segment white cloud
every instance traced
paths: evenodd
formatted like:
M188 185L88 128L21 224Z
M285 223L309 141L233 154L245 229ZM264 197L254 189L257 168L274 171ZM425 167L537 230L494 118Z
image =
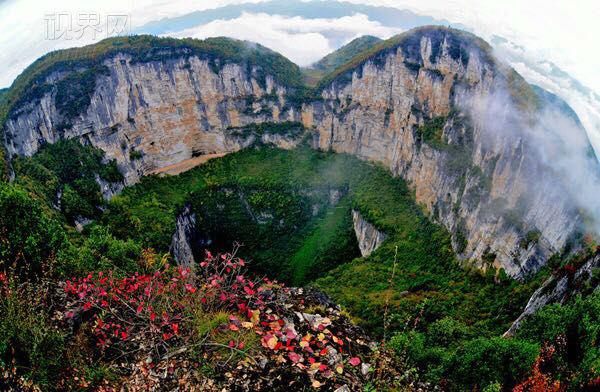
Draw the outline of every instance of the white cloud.
M243 13L239 18L228 20L216 20L204 25L168 34L170 36L181 37L204 38L214 36L225 36L257 42L281 53L297 64L303 66L309 65L334 50L326 36L327 32L346 35L352 38L367 34L375 35L385 39L397 33L401 30L386 27L376 22L369 20L366 15L359 14L333 19L320 18L314 19L305 19L301 17L286 17L288 16L248 13Z
M494 34L503 37L523 46L533 56L550 60L593 89L600 93L600 53L597 49L600 35L600 6L597 0L550 1L546 0L488 0L484 1L478 0L339 0L353 3L393 7L401 9L409 9L422 14L470 26L484 39L488 39Z
M594 96L585 96L573 89L569 82L563 79L551 78L535 70L521 62L514 62L510 65L525 78L529 82L537 85L563 98L576 113L585 129L591 144L600 158L600 103Z
M7 87L22 70L41 56L53 50L90 44L106 37L100 34L94 39L90 34L76 40L46 40L46 18L48 14L65 13L71 15L75 19L79 13L95 13L103 17L110 14L117 15L129 15L132 28L139 27L151 21L163 18L179 16L194 11L215 8L227 5L252 2L257 3L267 0L213 0L199 2L192 7L189 0L106 0L98 1L62 0L50 2L46 0L10 0L0 4L0 25L5 26L0 37L0 87Z

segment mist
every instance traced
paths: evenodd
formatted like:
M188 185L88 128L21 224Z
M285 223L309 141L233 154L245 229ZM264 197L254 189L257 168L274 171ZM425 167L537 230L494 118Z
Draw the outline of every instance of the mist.
M534 202L547 195L539 195L539 192L551 192L567 204L579 210L587 230L593 230L597 236L600 230L600 166L589 139L581 123L555 101L551 101L546 97L539 97L540 104L535 112L525 108L506 85L497 82L491 94L474 95L466 99L466 111L471 117L478 131L483 152L505 153L510 150L522 152L514 155L522 159L518 162L511 162L514 167L525 180L521 195L526 197L529 202Z

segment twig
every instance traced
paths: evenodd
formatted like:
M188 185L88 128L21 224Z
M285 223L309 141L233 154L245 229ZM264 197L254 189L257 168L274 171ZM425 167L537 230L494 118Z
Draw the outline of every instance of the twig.
M390 278L388 281L389 285L384 308L384 315L383 319L384 329L384 339L383 337L384 342L387 341L387 331L389 328L389 321L388 317L389 309L389 305L391 298L391 287L393 283L394 278L397 265L397 258L398 246L395 247L395 252L392 273Z

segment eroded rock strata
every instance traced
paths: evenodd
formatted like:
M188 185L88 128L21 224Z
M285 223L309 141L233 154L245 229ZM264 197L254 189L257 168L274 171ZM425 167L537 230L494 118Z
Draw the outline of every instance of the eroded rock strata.
M265 122L301 121L310 134L314 148L347 153L385 165L394 174L406 179L414 191L417 202L425 206L432 219L445 225L453 234L453 246L461 258L482 268L503 267L509 275L519 278L539 269L553 253L560 251L576 232L581 219L565 188L554 180L555 173L540 162L535 148L523 136L530 123L535 120L535 98L527 95L531 90L519 76L494 58L487 44L472 35L441 28L425 28L406 33L385 45L371 57L356 60L323 82L315 97L298 100L298 86L288 86L283 79L266 73L257 64L222 61L216 68L213 60L187 52L176 53L159 60L138 61L129 53L117 53L102 60L89 101L76 115L66 115L59 100L60 90L52 87L68 76L68 72L55 71L45 77L45 85L50 86L40 97L26 101L10 112L4 125L5 147L9 154L33 155L41 145L65 138L75 138L105 151L107 159L116 159L128 185L138 181L140 176L199 155L237 151L257 140L239 131L249 124ZM480 103L499 94L522 111L522 116L511 118L500 112L504 127L491 132L484 118L478 118L475 110ZM298 143L299 136L261 135L260 139L289 149ZM539 233L533 241L522 241L531 233ZM531 192L532 181L539 185Z

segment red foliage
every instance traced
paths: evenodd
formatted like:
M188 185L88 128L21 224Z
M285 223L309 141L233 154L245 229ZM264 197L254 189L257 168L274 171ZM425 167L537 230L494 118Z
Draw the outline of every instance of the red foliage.
M257 295L262 289L252 290L256 283L247 279L239 270L244 265L242 261L228 254L215 257L209 254L204 262L202 270L194 273L188 268L168 266L151 274L137 274L127 277L117 277L111 272L90 274L84 278L66 281L64 287L69 302L66 313L67 318L79 315L84 320L91 320L98 345L103 349L120 344L135 336L137 340L165 350L174 343L170 342L181 335L181 330L190 308L200 306L207 311L218 310L245 311L250 301L258 306L261 302Z
M526 380L522 382L513 389L513 392L560 392L565 390L565 387L561 385L560 381L552 381L549 375L545 374L542 370L546 364L550 362L555 352L555 348L553 346L549 345L543 347L533 366L531 376Z
M240 334L252 331L261 337L260 342L269 356L279 363L289 361L290 366L307 372L313 380L319 377L324 380L344 373L343 361L355 367L361 363L360 357L350 357L351 340L342 336L329 318L312 315L291 312L278 298L291 295L289 289L267 279L256 281L248 279L242 272L244 261L228 254L215 257L208 253L206 259L199 264L200 268L195 271L180 267L166 267L151 274L137 274L127 277L117 277L111 272L106 273L100 272L65 282L64 287L69 302L65 311L66 317L79 319L92 325L93 335L102 354L120 358L125 355L146 350L148 356L160 357L185 345L194 336L189 329L190 309L200 309L204 312L224 311L230 313L228 321L221 329ZM223 346L231 350L243 350L244 342L239 339L232 339ZM290 321L300 316L301 324Z
M564 271L570 276L574 275L575 271L576 273L576 268L575 266L571 264L568 264L564 266Z

